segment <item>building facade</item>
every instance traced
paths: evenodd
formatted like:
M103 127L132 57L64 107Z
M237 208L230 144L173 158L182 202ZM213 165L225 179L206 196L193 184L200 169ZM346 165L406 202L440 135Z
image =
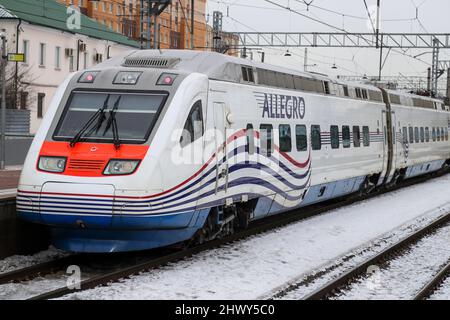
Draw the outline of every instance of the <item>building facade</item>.
M101 25L84 16L80 17L80 29L69 29L66 23L60 23L69 17L65 6L52 0L0 0L0 30L7 35L8 43L8 52L19 52L25 54L25 63L9 63L7 73L11 79L16 77L18 84L11 86L16 88L14 98L10 98L8 107L23 108L31 111L31 133L35 133L38 128L56 89L70 73L89 68L113 56L138 48L138 43L131 41L122 35L108 31Z
M156 23L156 38L155 33L154 21L152 18L149 25L148 17L144 15L142 24L144 28L143 37L143 48L154 48L155 40L157 48L164 49L182 49L211 50L213 45L213 35L212 28L209 24L213 18L207 15L207 0L173 0L169 6L158 16ZM71 5L78 6L83 13L114 31L119 32L128 37L137 41L141 42L141 11L147 12L147 1L135 0L100 0L96 1L80 0L58 0L66 5ZM222 37L224 42L231 45L235 45L239 40L237 36L223 32ZM193 42L191 42L192 14L192 10L194 14L194 31ZM235 50L226 52L229 54L236 55ZM140 8L143 4L143 10Z

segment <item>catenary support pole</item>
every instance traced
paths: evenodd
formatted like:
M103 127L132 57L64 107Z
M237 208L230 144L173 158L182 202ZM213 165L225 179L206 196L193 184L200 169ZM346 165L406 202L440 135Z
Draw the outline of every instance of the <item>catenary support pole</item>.
M6 36L4 34L0 35L2 44L1 61L1 71L0 69L1 77L2 90L1 99L1 117L0 130L1 128L0 135L1 136L0 143L0 170L5 169L6 161L6 70L7 58L6 45L7 41Z

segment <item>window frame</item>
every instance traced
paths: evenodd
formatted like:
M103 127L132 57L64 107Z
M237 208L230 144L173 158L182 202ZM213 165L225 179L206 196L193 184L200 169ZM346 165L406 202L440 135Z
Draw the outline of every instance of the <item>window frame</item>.
M296 139L296 148L298 152L304 152L308 150L308 136L307 129L306 125L296 125L295 129ZM304 134L299 134L298 128L303 128L304 130ZM299 137L304 137L304 141L304 145L300 145L300 142L303 142L303 141L300 140ZM302 147L304 148L299 148Z
M363 146L365 147L369 147L370 145L370 130L368 126L363 126Z
M205 130L204 118L203 113L203 104L201 98L193 103L187 118L186 119L183 127L183 131L180 137L179 143L182 148L188 146L204 136ZM195 137L195 129L192 122L192 131L191 138L189 142L185 144L184 145L182 140L184 136L184 130L185 130L188 123L188 122L192 120L191 118L194 112L198 107L199 104L200 110L201 121L202 127L201 133L202 134L197 137Z
M278 126L279 134L279 148L280 152L291 152L292 150L292 135L291 126L288 124L281 124ZM287 140L282 143L282 128L288 128L287 133L288 131L288 135L284 136L283 134L283 139L285 139ZM284 142L288 142L288 144L289 148L284 148ZM288 140L286 139L288 136Z
M269 158L273 154L274 150L274 142L273 144L274 138L274 134L273 125L271 124L260 124L260 146L261 154L264 155ZM266 138L266 144L264 148L263 145L264 147L263 140L263 131L266 130L266 134L265 136ZM270 149L268 143L270 140ZM270 135L268 134L267 133L268 132L270 132ZM269 137L271 139L267 139Z
M311 146L313 151L318 151L322 149L321 133L321 129L320 125L311 125ZM315 138L318 138L316 141Z
M360 127L358 126L354 126L352 127L353 139L353 143L354 147L358 148L361 147L361 140Z
M339 126L335 125L331 125L330 128L330 140L331 148L334 149L338 149L340 148L339 133Z
M346 125L343 125L342 128L342 138L343 148L351 148L351 141L350 126ZM348 134L348 138L347 136Z

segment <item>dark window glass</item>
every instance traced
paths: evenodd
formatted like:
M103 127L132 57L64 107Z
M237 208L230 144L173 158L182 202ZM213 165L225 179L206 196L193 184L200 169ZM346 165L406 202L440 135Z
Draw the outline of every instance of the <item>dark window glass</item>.
M421 142L425 142L425 132L423 127L421 127L420 130L420 140Z
M246 131L247 146L247 150L246 150L250 155L254 154L255 150L255 145L254 132L253 125L251 124L247 124Z
M339 127L334 125L330 127L331 145L332 149L338 149L339 147Z
M432 140L435 141L436 141L436 137L437 139L436 134L436 130L434 126L432 129Z
M28 105L28 95L29 93L25 91L21 91L20 98L20 109L27 109Z
M292 149L291 129L290 125L280 125L279 128L279 143L280 151L283 152L290 152Z
M441 127L441 140L444 141L445 139L444 129Z
M265 156L270 157L273 152L274 148L273 143L273 129L272 125L266 124L261 124L260 127L260 132L261 140L260 138L261 144L261 154Z
M445 140L448 141L449 137L448 128L445 128Z
M324 86L324 90L325 94L330 94L329 83L328 81L325 81L323 82Z
M425 129L425 138L426 142L429 142L430 140L430 134L429 129L427 126Z
M420 128L416 127L414 129L414 135L415 143L419 143L420 142L419 129Z
M359 126L353 126L353 141L354 147L360 147L360 143L361 139L360 134L360 130Z
M343 86L344 96L348 97L349 95L349 93L348 86Z
M247 68L248 77L248 81L253 83L255 82L253 70L252 68Z
M307 151L307 133L306 126L302 125L297 125L296 128L296 141L297 151Z
M392 140L393 138L393 144L396 144L396 131L395 126L393 126L392 131L393 135Z
M366 146L370 146L370 133L369 128L368 126L364 126L363 129L363 144L366 148Z
M403 143L406 144L408 143L408 138L407 127L403 127L402 133Z
M361 90L363 99L368 99L368 97L367 90L363 89Z
M361 89L360 88L357 88L355 89L356 95L357 98L362 98L361 91Z
M414 143L414 129L413 127L409 127L409 143Z
M321 148L321 133L320 126L318 125L312 125L311 128L311 141L312 149L315 150L320 150Z
M247 82L248 81L248 77L247 68L245 67L240 68L242 69L242 73L243 81Z
M437 141L440 141L441 139L440 128L436 128L436 137Z
M349 126L344 126L342 127L342 131L343 147L345 148L349 148L351 143L350 142L350 130Z
M203 123L202 106L202 102L199 100L194 104L188 117L186 121L180 141L181 146L184 147L195 141L203 135Z
M58 126L55 135L55 139L69 139L73 138L95 113L106 103L105 116L106 117L100 125L98 130L93 129L96 123L92 124L84 137L85 139L113 141L113 131L110 119L113 109L117 125L119 138L130 143L143 143L147 140L157 116L166 98L166 94L145 94L111 93L85 92L79 91L74 93L69 101Z
M38 98L37 113L37 117L39 118L43 118L43 112L44 104L45 94L43 93L38 93Z

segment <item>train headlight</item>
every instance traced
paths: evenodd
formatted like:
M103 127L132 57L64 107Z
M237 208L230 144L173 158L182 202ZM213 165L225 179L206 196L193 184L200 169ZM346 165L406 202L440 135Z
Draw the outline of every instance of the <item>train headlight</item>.
M120 71L116 76L113 82L113 84L133 85L135 85L138 81L142 73L143 72L133 72L135 71L130 72L126 72Z
M110 160L103 173L103 174L108 175L123 175L132 174L137 168L140 162L139 160L119 160L113 159L111 160Z
M66 159L67 158L63 157L62 157L40 156L39 161L38 168L43 171L49 172L60 173L64 172L66 164Z

